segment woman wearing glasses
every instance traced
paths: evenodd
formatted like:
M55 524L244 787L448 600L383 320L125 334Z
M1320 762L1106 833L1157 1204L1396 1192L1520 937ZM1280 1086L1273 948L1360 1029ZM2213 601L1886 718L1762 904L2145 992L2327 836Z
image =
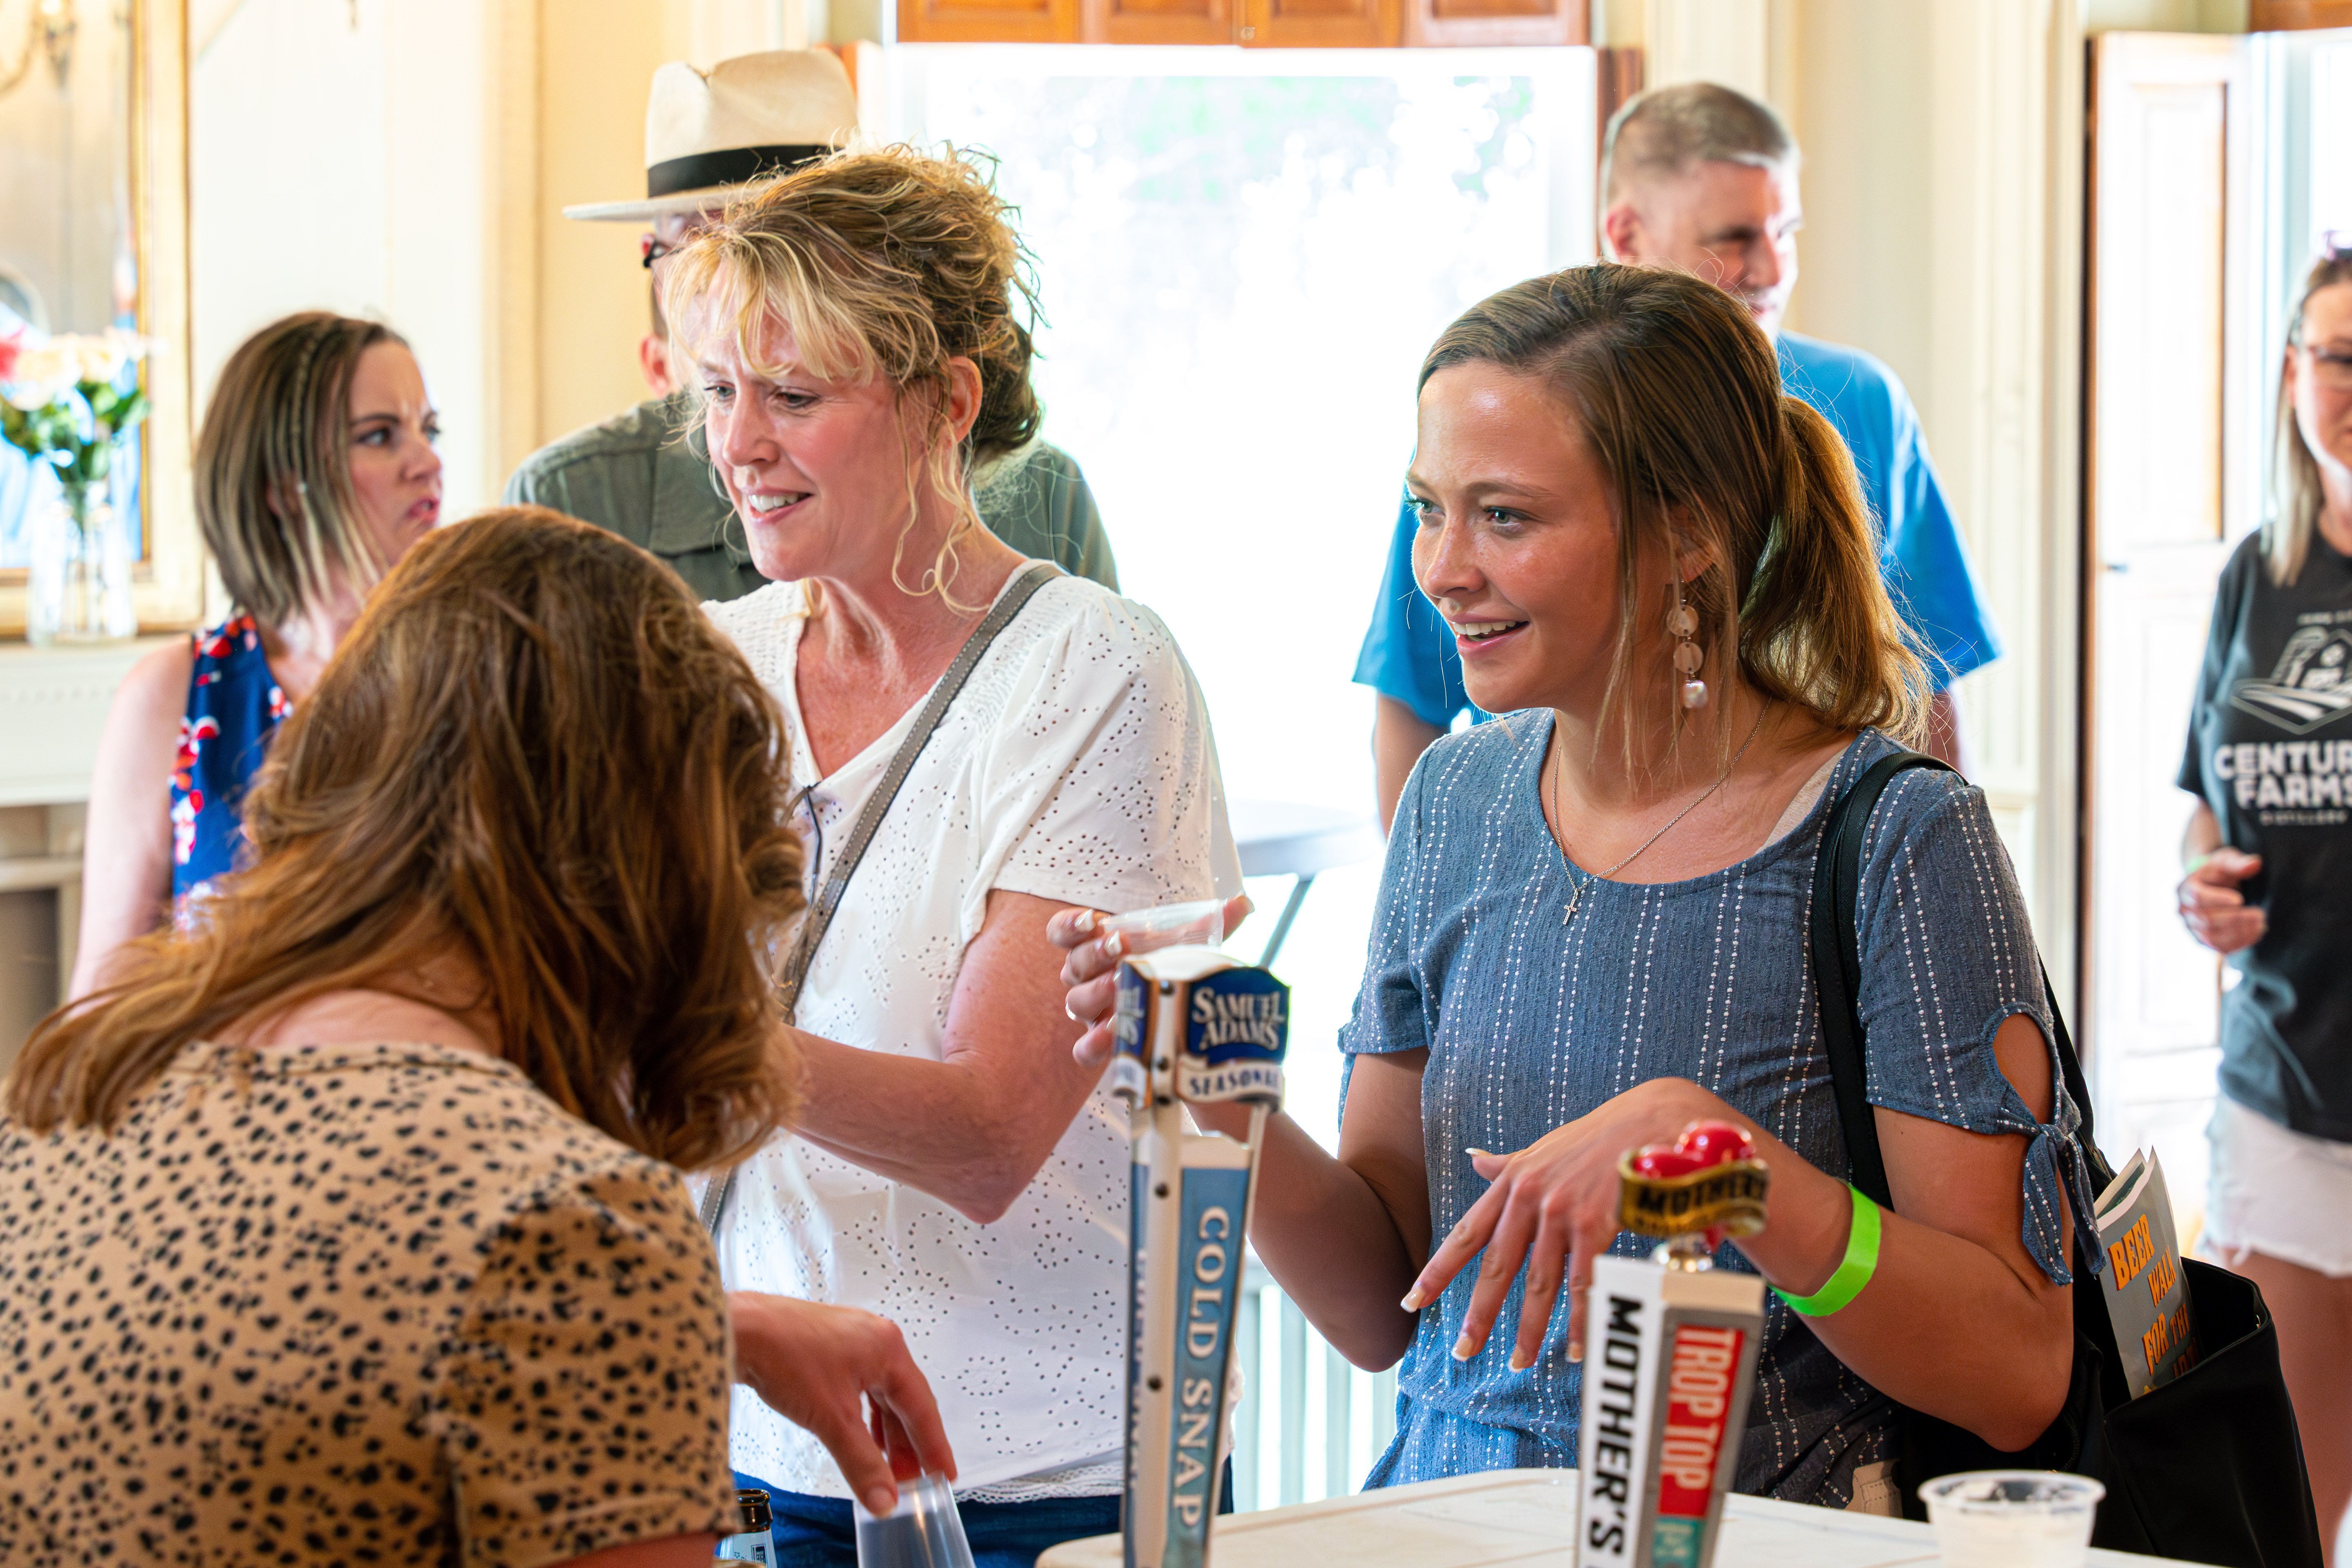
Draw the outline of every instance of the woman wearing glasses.
M2190 931L2241 971L2221 1006L2221 1094L2210 1131L2213 1156L2204 1246L2219 1261L2257 1281L2276 1317L2286 1380L2294 1398L2324 1539L2335 1542L2352 1495L2352 1416L2341 1395L2352 1383L2352 985L2341 959L2342 932L2352 919L2352 247L2337 247L2312 270L2291 321L2278 394L2273 509L2263 530L2236 551L2221 576L2179 784L2199 798L2186 835L2179 907Z

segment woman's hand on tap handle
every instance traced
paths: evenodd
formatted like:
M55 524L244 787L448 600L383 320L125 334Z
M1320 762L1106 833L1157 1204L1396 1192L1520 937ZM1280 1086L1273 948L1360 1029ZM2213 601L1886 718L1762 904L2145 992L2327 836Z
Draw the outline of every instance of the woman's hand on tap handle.
M1070 1018L1087 1026L1073 1047L1074 1058L1082 1066L1097 1068L1108 1064L1112 1053L1111 1019L1117 969L1129 950L1125 934L1102 931L1103 914L1090 910L1069 910L1055 916L1047 925L1048 941L1067 953L1060 980L1068 989L1065 1006ZM1229 937L1255 908L1246 894L1238 894L1225 902L1223 933Z

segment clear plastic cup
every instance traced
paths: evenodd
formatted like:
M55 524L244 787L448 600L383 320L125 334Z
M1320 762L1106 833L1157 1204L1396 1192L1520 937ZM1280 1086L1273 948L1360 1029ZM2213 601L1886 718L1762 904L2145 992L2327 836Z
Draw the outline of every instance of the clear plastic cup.
M2105 1488L2096 1480L2059 1471L1969 1471L1938 1478L1920 1489L1946 1568L2081 1568L2085 1563L2097 1505Z
M927 1472L912 1481L899 1481L897 1504L887 1516L871 1515L859 1500L852 1500L859 1568L974 1568L974 1562L949 1483L940 1475Z
M1105 915L1100 927L1107 933L1122 933L1127 938L1123 951L1131 955L1176 945L1220 946L1223 936L1223 900L1212 899L1160 906L1151 909Z

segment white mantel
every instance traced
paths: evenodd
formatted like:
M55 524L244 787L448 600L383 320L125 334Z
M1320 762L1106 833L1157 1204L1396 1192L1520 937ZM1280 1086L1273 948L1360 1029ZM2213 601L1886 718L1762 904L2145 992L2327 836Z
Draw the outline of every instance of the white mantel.
M0 643L0 1067L5 1067L33 1022L58 1002L72 963L79 921L82 816L109 705L124 676L140 657L178 637L167 636L114 644L38 648L18 642Z
M107 709L117 688L132 665L146 653L176 638L167 636L111 644L37 647L20 643L0 644L0 807L69 805L86 801Z

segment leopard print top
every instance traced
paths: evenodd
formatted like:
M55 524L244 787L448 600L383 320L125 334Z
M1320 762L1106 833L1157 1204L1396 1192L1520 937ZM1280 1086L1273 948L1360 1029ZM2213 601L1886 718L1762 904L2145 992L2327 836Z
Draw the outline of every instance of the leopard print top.
M568 1116L513 1067L472 1051L417 1043L254 1050L200 1043L184 1051L110 1136L89 1128L35 1136L0 1119L0 1563L537 1565L629 1542L734 1528L727 1441L731 1352L716 1261L676 1173Z

